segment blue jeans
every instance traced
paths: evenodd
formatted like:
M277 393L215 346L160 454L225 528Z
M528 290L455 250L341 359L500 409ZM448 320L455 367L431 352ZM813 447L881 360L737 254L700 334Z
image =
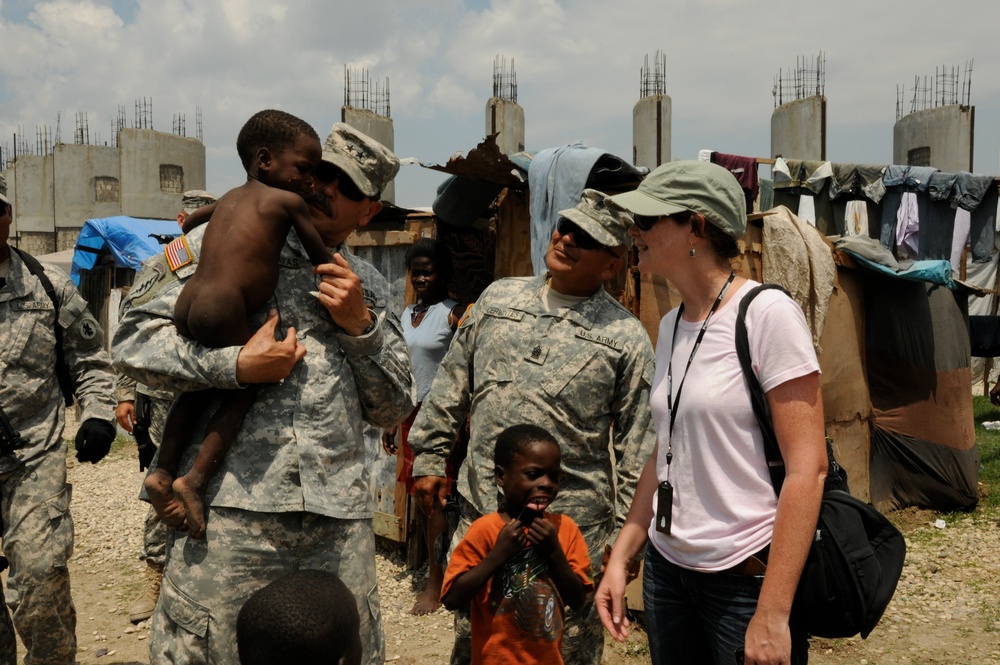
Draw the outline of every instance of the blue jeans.
M691 571L667 562L650 543L646 550L643 578L644 615L653 665L702 665L709 662L718 665L735 665L737 651L742 652L747 627L755 612L763 576L751 576L728 573L710 573ZM805 634L792 630L792 664L807 664L808 641Z

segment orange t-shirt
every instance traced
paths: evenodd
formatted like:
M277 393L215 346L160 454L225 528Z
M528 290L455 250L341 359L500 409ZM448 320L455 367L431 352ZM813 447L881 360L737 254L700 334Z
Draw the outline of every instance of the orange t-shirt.
M536 554L534 548L528 547L505 563L502 567L476 595L471 603L472 665L513 664L562 664L560 651L564 626L564 604L548 572L548 560ZM447 594L454 580L480 563L492 549L505 522L497 511L475 521L452 553L442 586L442 597ZM588 591L593 591L588 550L578 526L566 515L546 514L545 518L557 526L559 543L573 572L579 576Z

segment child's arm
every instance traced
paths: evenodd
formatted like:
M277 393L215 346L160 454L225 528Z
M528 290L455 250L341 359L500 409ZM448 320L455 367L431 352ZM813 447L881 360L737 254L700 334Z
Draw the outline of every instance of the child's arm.
M561 596L564 603L574 610L579 609L586 600L587 595L584 583L572 568L569 563L559 541L558 532L558 527L540 515L532 523L527 535L528 541L533 544L537 552L547 557L549 561L549 573Z
M480 589L486 584L508 559L523 549L527 540L521 524L518 520L510 520L499 532L495 544L488 554L475 566L455 579L441 601L447 609L454 610L468 606Z
M325 245L318 231L312 221L309 209L304 199L299 196L296 204L288 210L289 217L300 241L311 262L314 266L329 263L331 259L331 252Z
M182 232L186 234L198 226L209 221L216 208L217 203L212 203L201 207L193 211L186 216L184 222L181 224Z

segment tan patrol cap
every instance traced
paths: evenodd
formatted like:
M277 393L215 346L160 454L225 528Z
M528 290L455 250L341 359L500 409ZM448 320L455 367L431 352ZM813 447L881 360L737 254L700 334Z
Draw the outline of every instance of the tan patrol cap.
M322 159L336 166L348 176L365 196L374 197L382 193L398 172L400 163L397 157L382 144L345 123L339 122L334 124L324 144Z

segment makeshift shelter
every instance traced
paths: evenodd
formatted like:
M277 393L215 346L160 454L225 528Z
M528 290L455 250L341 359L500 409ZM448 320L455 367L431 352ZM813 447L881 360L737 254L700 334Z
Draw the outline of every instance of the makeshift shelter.
M87 300L89 309L106 332L106 344L110 345L110 340L118 319L117 314L123 291L132 284L134 277L146 259L162 251L160 239L167 240L182 234L176 220L159 220L116 216L116 217L87 219L80 232L73 254L70 275L81 294Z

